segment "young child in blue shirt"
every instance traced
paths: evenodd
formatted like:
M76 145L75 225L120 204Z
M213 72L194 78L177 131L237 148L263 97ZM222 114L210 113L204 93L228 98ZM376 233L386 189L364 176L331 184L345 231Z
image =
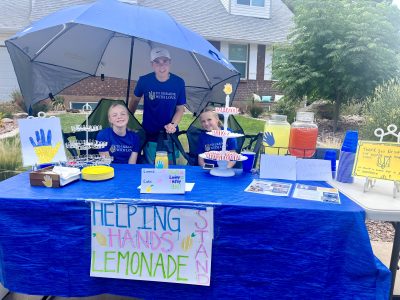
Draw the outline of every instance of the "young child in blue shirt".
M137 134L127 129L127 125L129 120L129 113L126 107L120 104L112 104L108 111L108 119L111 126L110 128L106 128L100 131L97 136L96 140L107 142L107 146L105 148L99 149L99 155L107 157L111 156L113 159L113 163L128 164L136 164L138 153L140 150L140 141Z
M223 127L222 123L219 119L218 114L211 109L207 107L200 115L199 117L201 125L204 130L200 133L197 149L197 154L199 154L210 151L221 151L223 142L222 138L209 135L205 132L209 132L213 130L219 130ZM227 139L226 150L231 151L236 151L236 140L232 138ZM205 163L210 164L217 166L217 162L213 160L204 159L198 156L198 162L199 166L204 166ZM228 167L233 167L236 162L231 160L228 164Z

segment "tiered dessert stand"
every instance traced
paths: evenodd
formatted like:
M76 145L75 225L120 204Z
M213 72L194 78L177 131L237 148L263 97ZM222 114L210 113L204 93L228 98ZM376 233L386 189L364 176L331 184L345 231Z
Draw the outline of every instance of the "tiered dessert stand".
M89 149L101 149L107 146L107 142L102 142L95 140L89 139L89 132L94 132L98 131L102 129L102 125L88 125L88 115L92 112L92 108L87 102L82 109L86 116L86 125L75 125L71 126L71 131L75 133L78 132L86 132L86 136L85 140L77 140L70 142L65 143L65 147L75 149L79 151L86 150L86 155L79 155L74 157L67 162L67 166L76 167L81 167L101 165L109 165L112 160L110 157L103 157L99 155L95 154L96 155L89 154Z
M237 138L243 136L243 134L235 133L228 131L228 119L229 115L234 115L239 113L239 109L235 107L230 107L229 104L230 96L229 96L232 92L232 84L225 84L224 89L224 93L226 94L225 103L225 107L216 107L215 112L224 116L223 130L213 130L207 133L209 135L222 138L223 143L221 151L211 151L199 154L201 158L211 160L217 161L218 166L210 170L210 174L215 176L224 177L230 177L236 175L233 169L228 167L228 163L231 161L242 161L248 158L244 156L235 152L225 150L228 138Z

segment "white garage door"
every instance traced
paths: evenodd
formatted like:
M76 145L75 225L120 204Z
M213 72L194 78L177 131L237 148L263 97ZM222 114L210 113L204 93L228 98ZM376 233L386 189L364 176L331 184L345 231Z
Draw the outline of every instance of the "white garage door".
M4 46L0 46L0 102L11 101L11 96L12 91L19 88L13 67L6 47Z

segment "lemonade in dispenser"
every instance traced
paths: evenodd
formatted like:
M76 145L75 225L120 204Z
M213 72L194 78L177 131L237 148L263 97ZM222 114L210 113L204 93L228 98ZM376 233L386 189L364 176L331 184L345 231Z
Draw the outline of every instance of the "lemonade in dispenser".
M316 150L317 139L318 135L318 126L314 122L314 112L296 112L296 121L292 123L290 132L289 147L289 153L293 156L304 158L309 158L313 156Z
M290 131L290 125L287 121L287 115L279 115L273 114L270 120L267 120L264 129L263 140L263 144L265 148L265 153L269 154L278 155L286 155L287 153L289 141Z

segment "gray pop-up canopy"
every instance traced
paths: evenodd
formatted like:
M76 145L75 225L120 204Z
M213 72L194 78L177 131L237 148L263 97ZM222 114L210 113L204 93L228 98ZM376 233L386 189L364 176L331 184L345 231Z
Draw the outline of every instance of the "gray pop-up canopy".
M233 86L233 91L236 91L240 76L238 72L221 53L206 40L178 23L169 15L162 11L141 6L124 3L114 0L101 0L93 3L71 7L54 13L38 21L9 39L5 42L10 55L26 106L30 107L36 102L48 98L50 94L56 95L69 86L91 76L105 76L126 79L137 80L140 76L152 71L149 57L150 49L158 46L167 48L170 52L173 61L171 72L185 79L187 94L187 108L194 113L200 112L209 101L224 103L223 85L230 82ZM129 89L127 89L127 99L129 94Z

